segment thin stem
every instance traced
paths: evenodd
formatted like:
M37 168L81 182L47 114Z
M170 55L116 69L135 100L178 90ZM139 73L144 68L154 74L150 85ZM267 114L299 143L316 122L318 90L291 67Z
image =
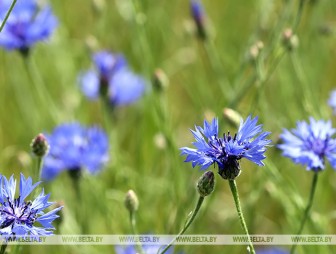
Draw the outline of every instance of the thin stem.
M138 233L137 234L136 223L135 213L134 211L130 211L130 220L132 233L133 235L137 235ZM137 252L138 252L142 254L144 254L144 252L140 243L138 242L137 241L135 248L136 246Z
M297 14L296 18L294 22L293 29L293 30L295 33L301 20L302 15L303 11L303 7L304 7L305 0L300 0Z
M240 203L238 191L237 186L235 180L229 180L229 185L233 196L240 221L244 231L248 239L250 250L252 254L255 254L255 251L249 235L248 229L244 218Z
M316 188L318 177L318 171L316 171L313 178L308 203L305 210L303 219L302 219L300 227L297 233L297 235L301 235L302 232L305 224L308 218L313 201ZM290 252L291 254L295 253L295 248L296 250L297 245L293 245Z
M5 254L5 251L7 247L7 243L4 243L1 245L0 254Z
M43 156L38 156L37 159L37 172L36 170L37 174L37 180L41 180L42 174L43 158Z
M165 248L161 253L162 254L163 254L170 248L177 238L184 234L185 231L187 230L194 220L200 208L201 207L204 200L204 197L200 196L198 200L197 204L190 218L186 223L183 228L179 233Z
M9 16L13 9L17 1L18 0L14 0L11 5L10 8L7 13L0 27L0 31L1 33L3 29L9 17Z

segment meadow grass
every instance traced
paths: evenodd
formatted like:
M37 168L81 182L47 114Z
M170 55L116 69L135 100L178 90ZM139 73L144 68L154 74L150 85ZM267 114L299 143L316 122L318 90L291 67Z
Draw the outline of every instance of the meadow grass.
M304 1L302 16L298 15L299 1L204 1L209 39L205 42L198 39L190 15L188 1L158 1L142 0L88 1L50 1L60 24L50 41L32 47L29 59L25 59L16 51L0 50L0 162L2 174L19 176L20 171L29 176L33 170L35 159L31 157L29 143L39 132L51 132L56 125L66 122L77 121L87 125L98 124L108 132L110 139L110 161L100 173L94 176L85 173L80 183L81 197L80 203L68 174L62 173L54 181L43 183L52 200L63 201L62 222L57 227L57 234L81 234L80 220L75 211L83 211L90 234L131 234L127 211L124 207L125 194L131 188L137 193L140 203L137 219L138 233L174 234L180 231L188 214L194 207L198 197L195 186L197 180L203 172L184 162L178 148L189 145L193 140L189 130L214 116L219 116L220 134L237 128L222 117L224 107L233 108L245 118L249 115L258 116L264 130L271 132L272 146L268 148L264 167L259 167L250 162L242 161L242 172L237 181L246 221L251 234L296 234L308 197L313 174L282 155L276 146L283 128L294 128L297 120L306 120L311 116L335 121L327 102L329 94L336 84L336 29L336 1ZM148 79L146 95L139 101L129 106L116 108L113 117L105 113L103 102L89 102L81 93L77 83L78 74L91 66L91 53L103 49L124 53L133 70ZM200 212L187 233L194 234L242 234L228 183L217 174L215 191L206 199ZM321 173L311 214L304 230L305 234L335 234L336 205L334 195L336 188L334 171L329 166ZM114 253L114 246L23 246L23 253ZM186 253L245 253L246 246L177 246L174 250ZM169 87L160 93L152 89L150 82L156 68L161 68L169 77ZM296 25L299 46L291 51L282 45L282 32ZM333 253L336 249L332 246L300 246L297 253ZM250 49L259 40L265 45L256 61L249 60ZM159 148L155 141L157 135L164 137L165 145Z

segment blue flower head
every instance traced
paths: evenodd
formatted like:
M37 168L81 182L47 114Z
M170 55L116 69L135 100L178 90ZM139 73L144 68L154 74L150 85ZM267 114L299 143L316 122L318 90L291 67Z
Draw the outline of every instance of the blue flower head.
M334 114L336 114L336 90L333 90L330 95L330 97L328 101L329 106L333 109Z
M40 182L33 184L31 177L25 178L21 173L19 195L15 199L16 183L12 175L9 180L4 176L0 175L0 201L1 205L0 210L0 235L18 235L22 236L27 235L52 235L55 228L51 224L55 219L59 217L56 213L63 208L61 207L54 209L47 213L43 211L54 203L48 201L50 194L45 195L44 190L32 201L25 201L25 200L39 184Z
M27 54L32 45L39 41L47 39L52 34L58 23L56 18L53 14L50 6L45 6L44 8L40 8L37 4L36 0L22 0L17 2L8 19L3 30L0 34L0 46L8 50L19 50L22 54ZM2 22L13 0L5 0L0 2L0 21Z
M98 172L109 159L109 145L108 138L104 131L97 127L93 127L87 128L77 123L72 123L68 124L63 124L55 128L53 132L49 135L46 135L50 148L48 155L45 157L44 164L42 171L42 179L47 180L51 180L61 172L67 170L79 172L84 168L93 174Z
M279 147L283 151L283 155L292 159L296 163L306 165L308 170L318 171L325 168L325 157L329 161L332 167L336 170L336 140L332 138L336 130L332 128L330 121L326 121L320 120L318 121L311 117L309 123L302 121L297 122L297 128L289 131L285 128L280 136L283 142Z
M264 152L266 151L266 147L271 141L265 138L271 133L262 131L262 125L257 125L258 117L251 119L250 115L245 122L241 121L237 134L232 137L229 132L221 137L218 136L218 119L214 119L211 123L204 121L204 127L196 126L195 131L191 130L196 142L192 142L196 149L185 147L181 148L182 155L187 155L185 162L192 162L193 168L197 165L201 166L201 169L205 169L214 163L218 165L218 173L225 179L235 179L240 173L239 159L245 158L261 166L264 165L262 161L265 157Z
M206 36L205 19L205 15L203 7L200 0L191 0L190 2L190 6L191 14L195 23L197 30L197 35L198 35L200 39L206 39L207 34Z
M120 246L116 246L115 248L116 254L135 254L139 253L134 245L131 245L129 246L124 247ZM143 244L142 249L144 252L144 254L155 254L160 253L157 251L161 250L161 252L164 248L163 246L157 245L144 245ZM173 252L173 248L169 248L166 253L168 254L172 254Z
M79 81L80 87L86 97L92 100L96 100L101 96L108 99L112 106L119 106L129 104L134 102L140 98L143 95L145 87L145 82L143 78L135 74L128 68L126 60L122 55L113 54L106 51L102 51L93 55L93 60L95 68L79 75Z

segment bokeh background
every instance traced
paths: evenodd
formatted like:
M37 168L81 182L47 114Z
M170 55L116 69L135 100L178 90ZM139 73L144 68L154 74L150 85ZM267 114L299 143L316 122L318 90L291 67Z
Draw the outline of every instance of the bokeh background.
M199 39L191 16L189 1L117 0L49 1L59 21L58 27L50 40L34 45L27 64L19 52L0 49L0 165L2 174L19 176L20 171L29 176L35 165L35 159L31 156L29 144L34 136L41 132L51 132L54 127L65 122L77 121L86 125L100 125L110 136L110 161L100 173L94 176L85 173L81 181L82 200L78 200L70 178L65 171L53 181L42 184L51 195L51 200L63 202L62 220L57 224L57 234L81 234L81 226L75 211L82 208L91 234L131 234L128 213L124 206L124 196L130 188L137 193L140 203L137 219L139 233L168 234L177 233L194 207L198 197L194 184L203 172L192 168L179 153L179 147L190 146L193 139L189 129L202 124L204 119L219 118L221 132L234 131L238 128L223 116L223 108L231 108L245 118L250 114L258 116L266 131L270 131L273 145L268 148L264 168L242 160L242 172L237 181L244 213L251 234L296 234L308 197L313 174L302 166L293 164L290 159L282 157L276 146L283 128L294 128L297 120L307 120L311 116L336 122L332 110L327 103L330 93L336 86L336 2L331 0L304 1L302 15L298 14L300 1L203 1L207 40ZM133 70L147 79L146 95L133 105L115 108L112 116L104 118L102 102L87 101L78 87L78 74L92 66L91 54L103 49L124 54ZM228 184L216 174L216 189L208 198L187 234L243 234ZM304 234L336 234L335 171L328 165L325 171L321 172L311 215L304 230ZM114 246L23 246L23 253L114 253ZM188 253L246 253L245 246L177 246L174 251ZM152 88L152 78L157 68L163 70L169 80L169 86L159 91ZM335 253L335 246L303 246L298 248L298 253ZM291 27L299 40L291 48L284 41L283 32ZM261 40L264 47L255 55L254 46Z

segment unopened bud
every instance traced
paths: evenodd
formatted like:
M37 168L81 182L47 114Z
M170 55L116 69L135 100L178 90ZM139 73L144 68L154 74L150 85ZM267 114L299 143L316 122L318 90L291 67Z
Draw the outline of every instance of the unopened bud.
M45 156L48 152L49 148L49 145L44 135L40 133L33 139L30 146L33 154L39 157L41 157Z
M291 28L286 28L288 29L285 29L282 35L282 41L283 45L287 50L291 51L296 48L297 48L299 44L299 40L297 36L298 35L293 34L293 32Z
M240 114L236 111L232 109L228 108L224 108L223 110L223 114L224 120L226 120L232 125L235 127L238 127L242 118Z
M125 207L131 212L133 212L137 211L139 206L139 202L137 196L133 190L129 190L126 195L125 202Z
M152 81L154 89L160 92L164 90L168 87L169 83L168 77L167 76L164 72L164 71L160 69L156 69L154 73Z
M257 41L256 43L251 46L249 50L248 57L250 60L254 61L259 57L261 52L264 47L264 45L262 41Z
M92 4L94 11L96 11L98 13L102 12L105 8L106 7L106 3L105 0L92 0Z
M200 196L204 197L209 195L213 192L215 184L214 173L211 171L206 171L199 179L197 185L197 189L200 195Z

